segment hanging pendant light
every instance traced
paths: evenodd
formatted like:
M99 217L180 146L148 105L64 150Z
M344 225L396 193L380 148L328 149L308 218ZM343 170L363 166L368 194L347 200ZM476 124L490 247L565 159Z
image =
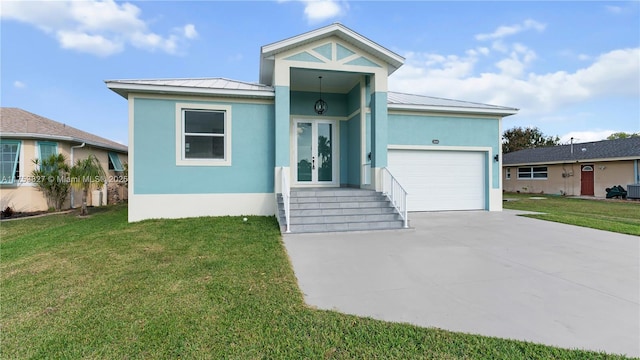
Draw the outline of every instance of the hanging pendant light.
M319 100L316 101L314 106L314 110L318 115L322 115L323 114L327 111L328 107L327 103L322 99L322 76L319 76L320 90L320 96Z

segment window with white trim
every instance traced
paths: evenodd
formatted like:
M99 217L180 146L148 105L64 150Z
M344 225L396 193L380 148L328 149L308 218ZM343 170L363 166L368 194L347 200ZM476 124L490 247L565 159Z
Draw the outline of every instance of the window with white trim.
M506 172L505 177L506 180L510 180L511 178L511 168L506 168Z
M548 170L546 166L538 167L531 166L529 167L518 167L518 179L539 179L543 180L548 178Z
M207 165L211 166L231 164L231 106L226 106L195 104L177 104L177 117L179 117L179 139L177 139L177 165Z
M15 180L19 178L19 164L21 141L15 140L8 140L2 139L0 142L0 184L14 184Z

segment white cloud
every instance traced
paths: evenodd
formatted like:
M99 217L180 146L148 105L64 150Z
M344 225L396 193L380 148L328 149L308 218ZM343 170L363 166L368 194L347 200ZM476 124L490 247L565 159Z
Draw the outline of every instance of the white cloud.
M309 23L317 23L326 20L344 15L348 9L348 2L341 0L296 0L304 4L304 15ZM286 3L290 0L277 0L278 3Z
M56 36L62 48L78 50L100 56L106 56L120 52L123 48L123 44L118 41L112 41L100 35L91 35L81 32L67 31L61 30L57 32Z
M63 48L100 56L109 56L123 51L127 44L152 51L158 50L173 54L178 53L178 47L187 40L197 37L197 32L193 24L188 24L166 37L149 30L148 25L141 17L141 9L130 3L117 3L112 0L89 0L87 1L2 1L2 19L12 19L30 24L55 37Z
M622 13L624 9L622 7L618 6L607 5L605 8L607 11L613 14L618 14Z
M546 24L541 23L531 19L526 19L523 23L519 24L498 27L493 33L483 34L479 34L475 35L476 39L481 41L490 40L501 39L508 36L514 35L523 31L532 29L541 32L546 28Z
M616 96L640 97L640 48L615 50L601 55L588 65L574 72L559 71L546 73L525 72L536 54L525 46L514 46L508 57L495 62L500 72L489 72L477 73L474 66L478 60L477 55L462 58L435 54L407 53L405 65L390 77L389 84L390 90L473 101L521 108L521 114L548 114L562 106L583 102L601 97Z
M319 22L328 19L336 17L340 15L342 11L342 7L334 0L309 0L311 1L306 1L306 3L304 11L305 15L310 22Z
M193 39L197 37L198 36L198 32L196 30L194 25L192 24L188 24L184 26L183 30L184 36L188 39Z
M26 88L26 84L24 82L17 80L13 82L13 85L14 87L19 89Z
M598 129L594 130L580 131L570 132L561 136L560 139L561 143L565 143L569 144L571 142L571 138L573 138L573 143L580 143L604 140L610 135L619 131L611 130L601 130Z

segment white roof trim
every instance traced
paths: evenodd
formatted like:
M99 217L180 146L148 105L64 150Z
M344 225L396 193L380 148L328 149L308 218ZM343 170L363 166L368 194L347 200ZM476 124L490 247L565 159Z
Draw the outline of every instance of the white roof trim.
M127 94L131 92L164 94L162 93L181 94L214 95L222 96L272 98L276 97L274 90L242 90L232 89L210 88L182 86L159 85L139 84L128 83L125 81L105 81L107 87L127 99Z
M117 148L106 144L88 140L73 137L56 135L52 135L33 133L0 133L2 138L20 139L39 140L54 140L72 142L81 143L85 143L90 146L105 149L110 150L121 153L128 153L128 149L127 145L119 144L124 148Z
M488 108L466 107L444 106L411 105L409 104L388 104L388 110L397 110L418 111L441 112L452 113L450 112L461 113L486 114L507 116L516 114L518 110L510 108Z
M260 82L264 84L270 84L273 73L273 60L275 54L324 38L334 35L365 51L370 53L383 60L388 64L389 76L403 64L405 59L401 56L350 29L339 23L333 23L333 24L314 30L273 43L261 47L260 68Z

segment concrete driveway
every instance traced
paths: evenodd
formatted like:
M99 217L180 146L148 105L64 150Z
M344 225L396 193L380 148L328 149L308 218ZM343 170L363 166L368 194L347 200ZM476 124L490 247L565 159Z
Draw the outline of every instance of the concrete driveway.
M307 303L315 307L379 319L476 334L523 340L568 348L579 348L640 357L640 237L623 235L516 216L516 211L498 212L447 212L410 214L411 229L398 231L284 235L284 242Z

